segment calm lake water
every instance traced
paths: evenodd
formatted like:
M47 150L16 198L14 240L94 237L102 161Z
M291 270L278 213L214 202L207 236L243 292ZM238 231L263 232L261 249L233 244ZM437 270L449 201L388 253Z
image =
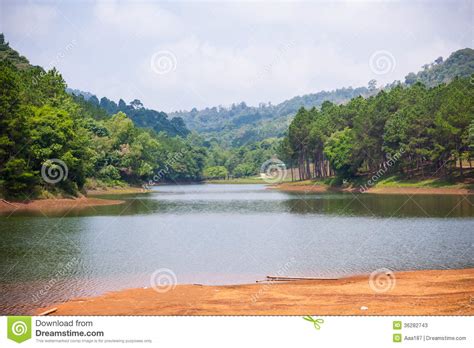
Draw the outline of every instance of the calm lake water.
M152 272L164 268L174 271L179 283L224 284L247 283L273 275L336 277L371 272L382 267L394 270L467 268L474 267L474 196L425 195L417 196L338 193L314 194L286 193L265 189L264 185L184 185L156 187L150 194L108 196L127 200L125 205L92 208L52 214L21 214L0 217L0 278L0 313L29 313L32 309L77 297L96 295L107 291L133 287L149 287Z

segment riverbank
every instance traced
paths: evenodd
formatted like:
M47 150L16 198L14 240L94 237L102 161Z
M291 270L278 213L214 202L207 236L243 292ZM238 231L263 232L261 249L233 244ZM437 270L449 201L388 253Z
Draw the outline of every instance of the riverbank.
M113 187L111 188L105 188L91 189L87 190L87 196L110 195L134 194L140 193L144 193L151 192L151 190L141 187Z
M112 292L93 298L82 298L46 308L37 309L37 314L57 306L53 315L305 315L313 313L320 315L474 315L474 302L472 296L474 292L474 268L461 270L438 270L398 272L386 280L391 283L379 283L374 286L388 291L374 291L370 285L368 274L335 280L311 280L263 283L244 285L222 286L178 285L166 292L158 292L151 288L143 288Z
M120 187L100 188L87 190L87 196L64 198L60 197L54 198L35 199L27 201L8 201L4 199L0 199L0 213L6 213L18 211L29 211L34 212L49 211L66 210L99 206L119 205L125 203L123 200L103 198L98 198L93 196L120 195L143 193L149 192L151 191L140 187L130 187Z
M322 181L310 180L295 182L289 182L271 186L268 188L289 192L313 193L332 192L370 193L379 194L406 194L410 195L425 194L469 195L474 194L473 184L469 179L462 183L451 184L432 180L419 181L415 182L409 181L396 181L388 179L373 186L362 185L338 186L331 186Z
M69 198L43 199L33 200L25 202L13 202L4 200L0 200L0 213L6 213L20 211L35 211L42 212L54 210L67 210L71 209L93 207L98 206L123 204L125 202L121 200L114 200L83 197L78 198Z
M269 189L276 189L282 191L289 192L312 193L337 192L367 193L380 194L406 194L410 195L425 194L436 194L459 195L469 195L474 194L474 191L470 189L460 188L440 188L406 187L380 187L370 188L362 192L360 189L352 188L346 188L334 187L323 185L298 185L280 184L282 185L270 186Z

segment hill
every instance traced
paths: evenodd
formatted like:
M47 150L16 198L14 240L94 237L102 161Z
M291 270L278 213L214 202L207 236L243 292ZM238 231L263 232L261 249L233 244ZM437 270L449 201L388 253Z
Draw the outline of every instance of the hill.
M5 60L9 60L16 68L23 70L34 67L29 64L28 59L21 55L10 47L8 42L5 42L4 35L3 33L0 33L0 61Z
M72 96L76 103L80 104L92 116L97 119L104 119L119 112L123 112L133 121L136 126L144 128L152 128L156 133L164 132L171 136L187 136L190 132L181 118L177 117L169 119L167 113L145 108L141 102L136 99L127 105L122 99L117 103L104 97L99 101L97 97L91 93L82 91L76 89L66 88L66 92ZM8 42L5 43L4 34L0 32L0 61L5 60L14 65L17 69L22 70L35 72L41 74L47 74L41 67L31 65L27 58L21 55L15 50L10 47Z
M368 96L372 93L365 87L354 88L350 87L300 96L295 97L276 105L261 103L258 107L248 106L243 102L235 104L228 108L220 106L198 110L194 108L190 111L180 111L169 114L175 117L181 117L189 128L198 132L211 139L216 138L226 145L235 146L240 146L251 142L258 141L271 137L279 137L283 136L294 114L302 107L308 108L321 106L324 101L330 101L337 104L343 103L358 96Z
M136 99L127 104L124 100L120 99L118 103L103 96L100 100L94 95L89 92L85 92L78 90L68 89L67 92L72 95L78 103L85 104L89 104L88 108L101 109L101 111L96 113L104 113L111 115L121 112L125 113L134 123L138 127L153 129L156 133L164 132L171 136L179 136L186 137L190 132L187 128L182 118L178 117L169 118L165 112L145 108L140 100Z
M439 57L431 63L422 66L423 70L417 73L418 74L412 73L408 74L405 79L405 84L411 85L417 82L420 82L429 87L434 87L442 83L448 83L453 80L454 77L470 77L474 72L474 50L470 48L466 48L454 52L444 61L442 57Z
M269 137L281 137L286 131L295 113L302 107L309 109L313 107L320 107L325 100L337 104L343 104L358 96L367 97L374 94L382 89L390 89L399 83L396 81L380 89L362 87L354 88L350 87L338 89L331 91L322 91L317 93L294 97L279 104L275 105L261 103L258 107L248 106L243 102L227 108L222 106L207 108L200 110L194 108L190 111L180 111L169 114L176 117L181 117L189 128L202 134L209 139L217 139L223 144L229 146L240 146L252 142L262 140ZM442 57L437 58L433 63L423 65L421 72L408 74L405 79L405 85L412 85L418 81L429 87L433 87L442 83L448 83L456 77L467 77L474 73L474 50L467 48L453 52L445 62Z
M71 95L66 92L66 83L60 73L54 68L46 72L42 67L29 65L28 60L9 47L2 35L0 49L2 56L0 64L0 198L23 200L42 198L79 196L91 188L115 186L138 185L144 182L173 181L195 181L201 179L206 157L206 149L182 137L168 135L180 128L185 130L183 121L178 119L169 121L166 114L144 108L138 100L127 105L122 101L116 104L103 97L102 107L97 98L92 96L87 100L82 96ZM153 120L153 127L156 131L159 124L164 127L157 133L150 129L137 127L141 117ZM121 110L135 117L134 121ZM156 114L159 120L153 119Z

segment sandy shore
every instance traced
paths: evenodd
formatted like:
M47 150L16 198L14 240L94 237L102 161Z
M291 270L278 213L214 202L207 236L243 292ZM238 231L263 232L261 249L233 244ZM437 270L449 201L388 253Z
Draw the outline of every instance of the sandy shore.
M423 187L382 187L380 188L374 187L369 189L364 193L385 194L406 194L410 195L419 194L433 194L464 195L474 194L474 190L463 188L439 187L441 188ZM360 193L360 188L341 188L315 184L313 185L305 184L307 185L289 184L286 183L268 187L271 189L275 189L288 192L315 193L330 192L347 192Z
M463 270L443 270L400 272L392 275L387 291L376 292L370 287L368 275L332 280L295 281L280 283L262 283L246 285L222 286L178 285L173 289L160 293L151 288L132 289L116 292L107 293L99 297L76 299L66 303L38 309L37 314L53 307L58 307L54 315L305 315L309 314L326 315L474 315L474 269Z
M61 198L55 199L46 199L34 200L26 202L13 202L2 200L0 200L0 212L29 211L41 211L62 210L66 210L76 208L84 208L96 206L112 205L116 205L124 203L124 201L81 197L82 198L70 199Z
M144 193L151 192L151 190L143 188L144 187L125 187L123 188L111 188L101 189L87 190L87 195L89 196L102 195L107 195L126 194L131 194Z

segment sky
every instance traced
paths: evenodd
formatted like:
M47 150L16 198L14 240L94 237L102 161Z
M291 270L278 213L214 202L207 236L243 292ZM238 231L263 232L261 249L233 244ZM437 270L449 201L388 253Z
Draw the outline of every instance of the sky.
M49 69L55 67L61 72L69 87L117 100L121 98L128 102L139 98L146 107L168 112L221 105L225 106L243 101L250 105L269 102L276 104L294 96L351 86L366 86L369 80L376 79L379 86L397 80L403 81L406 75L441 56L446 59L454 50L474 46L473 1L338 1L276 2L222 1L218 2L186 1L163 2L157 1L75 1L67 0L45 1L0 0L0 30L12 47L28 58L32 64Z

